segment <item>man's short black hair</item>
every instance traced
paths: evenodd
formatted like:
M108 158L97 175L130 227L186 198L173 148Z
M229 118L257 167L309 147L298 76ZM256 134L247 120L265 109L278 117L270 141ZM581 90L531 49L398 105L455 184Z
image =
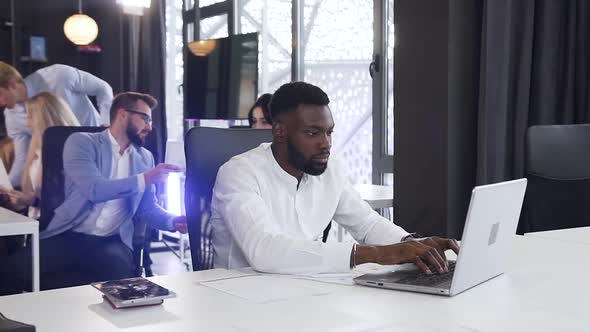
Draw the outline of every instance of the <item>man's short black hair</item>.
M116 95L113 100L110 111L110 120L112 123L115 119L117 112L117 110L121 108L135 110L138 101L141 100L146 103L151 110L152 110L156 107L158 103L156 99L151 95L134 92L123 92Z
M270 104L271 116L273 120L280 114L293 111L303 104L324 106L329 104L329 99L327 95L323 90L316 86L305 82L292 82L283 85L274 92Z

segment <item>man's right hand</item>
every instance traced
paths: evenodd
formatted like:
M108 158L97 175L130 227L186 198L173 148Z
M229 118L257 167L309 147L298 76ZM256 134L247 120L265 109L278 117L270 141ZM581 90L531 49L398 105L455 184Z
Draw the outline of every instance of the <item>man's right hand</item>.
M385 265L391 265L407 263L413 263L422 271L429 274L433 272L428 266L434 267L438 273L448 272L448 264L443 252L450 249L458 253L458 246L456 246L456 241L438 238L445 241L437 241L437 246L430 245L431 243L427 241L408 241L390 245L380 246L358 246L357 251L357 255L355 260L356 264L361 264L370 262Z
M169 173L172 172L182 172L182 167L176 165L163 163L158 165L152 169L144 173L144 177L146 185L149 185L162 182L166 180Z

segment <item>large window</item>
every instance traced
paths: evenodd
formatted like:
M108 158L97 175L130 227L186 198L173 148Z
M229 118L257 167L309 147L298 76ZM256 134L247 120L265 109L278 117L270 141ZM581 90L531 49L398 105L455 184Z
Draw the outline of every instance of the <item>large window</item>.
M291 81L291 53L292 49L291 40L291 15L292 7L291 0L251 0L245 1L239 1L240 33L259 32L259 73L258 88L259 94L268 93L272 93L283 84Z
M183 50L183 31L182 10L183 0L170 0L166 2L166 48L167 52L166 71L166 104L167 126L168 138L171 140L182 141L183 137L183 107L182 90L181 86L183 81L184 66L182 50Z
M199 1L200 8L214 4L216 8L226 8L224 13L219 13L212 17L202 18L199 23L201 39L225 37L229 34L228 23L233 23L235 33L259 32L259 69L258 94L273 92L281 85L292 80L293 49L292 20L296 18L301 27L301 40L298 45L301 56L296 64L300 69L301 79L319 86L327 92L331 100L330 105L336 125L333 144L333 152L345 160L352 184L369 183L375 180L372 155L383 151L374 151L373 136L373 84L368 69L373 57L375 2L381 6L380 0L304 0L240 0L235 2L215 0ZM179 87L182 83L182 0L167 1L167 42L168 50L167 95L168 131L170 139L182 139L182 95ZM387 99L384 109L376 112L387 112L387 124L381 133L386 154L393 155L393 80L392 69L387 74L387 93L382 97ZM387 35L389 49L386 68L393 69L393 15L388 11L387 25L389 29ZM300 7L300 17L293 18L293 7L296 3ZM192 36L195 22L187 22L187 33ZM392 172L379 166L376 175ZM195 0L186 0L188 10ZM393 0L388 0L389 8L393 9ZM381 179L392 183L389 176Z
M386 139L387 155L393 155L394 146L393 145L393 120L394 122L393 113L394 106L393 93L393 84L394 80L393 73L393 59L395 39L394 30L393 0L388 0L387 31L387 130Z
M371 183L372 179L372 83L368 68L372 60L373 46L373 1L307 0L303 9L304 22L302 29L302 47L304 80L320 87L327 93L331 100L330 105L336 126L333 141L333 151L345 161L351 182L355 183Z

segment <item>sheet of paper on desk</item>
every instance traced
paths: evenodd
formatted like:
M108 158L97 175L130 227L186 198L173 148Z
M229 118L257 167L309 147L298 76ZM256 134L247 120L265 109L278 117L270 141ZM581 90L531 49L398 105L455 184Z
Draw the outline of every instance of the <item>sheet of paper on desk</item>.
M415 268L413 264L393 265L387 266L370 263L362 265L356 267L353 271L345 273L332 273L310 274L293 275L292 277L296 278L316 281L330 283L346 285L354 285L353 278L368 273L384 273L399 270L410 269Z
M323 287L310 285L302 281L290 279L269 275L257 275L255 276L247 276L236 278L212 281L202 282L201 285L207 286L228 294L239 297L243 299L257 303L266 303L286 300L297 297L325 295L330 293L322 288Z

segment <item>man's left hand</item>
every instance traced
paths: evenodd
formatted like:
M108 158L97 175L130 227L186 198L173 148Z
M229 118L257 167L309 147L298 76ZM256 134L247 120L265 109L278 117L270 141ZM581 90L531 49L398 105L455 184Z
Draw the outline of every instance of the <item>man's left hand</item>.
M455 254L459 255L459 246L458 242L454 239L450 239L433 236L434 237L428 237L415 240L430 246L436 248L440 255L444 258L446 258L445 251L448 250L452 250Z
M176 231L177 231L183 234L186 234L188 230L187 221L186 216L178 216L173 219L173 225Z

